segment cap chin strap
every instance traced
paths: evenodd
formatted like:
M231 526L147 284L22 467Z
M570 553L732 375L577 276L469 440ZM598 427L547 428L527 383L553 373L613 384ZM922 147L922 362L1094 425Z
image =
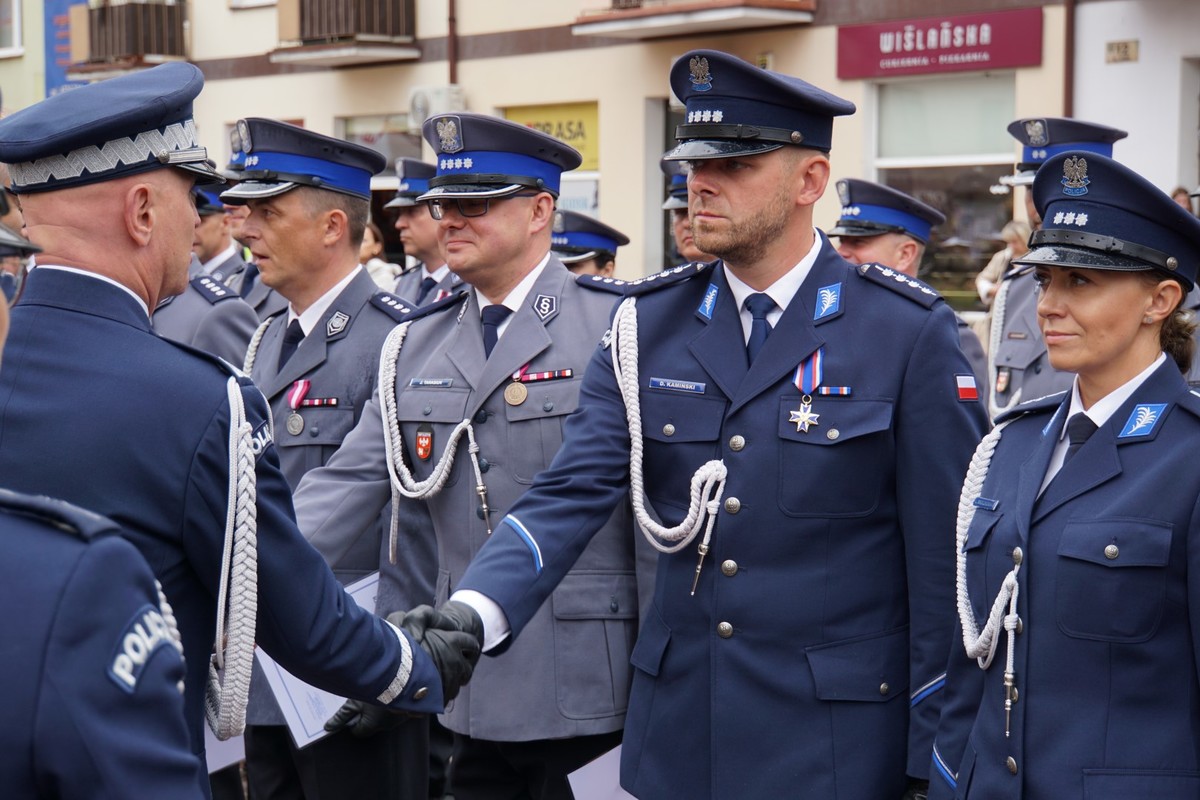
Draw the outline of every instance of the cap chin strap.
M1180 265L1177 258L1161 251L1139 244L1126 241L1109 236L1072 230L1043 228L1033 233L1030 239L1030 248L1042 245L1061 245L1078 247L1110 254L1123 255L1144 262L1149 266L1174 273Z
M255 457L252 446L253 429L246 418L242 391L236 376L231 376L226 384L230 409L229 452L229 486L214 648L210 664L206 696L206 718L217 739L224 740L243 733L254 655L257 608L257 523Z
M441 491L448 480L454 463L458 443L465 433L468 438L468 452L476 479L476 493L480 499L488 535L492 534L487 501L487 489L483 479L478 456L479 450L470 418L463 419L452 431L440 457L434 465L428 479L417 481L404 460L404 446L397 413L397 359L411 323L407 322L395 327L385 341L381 352L377 386L380 397L386 457L392 494L389 539L389 562L394 565L397 561L398 515L400 497L422 500L433 497ZM469 297L464 300L460 318L469 303Z
M611 345L614 374L625 405L630 438L630 467L631 501L638 526L654 548L663 553L675 553L690 544L703 529L704 535L698 551L702 560L709 550L709 544L716 522L727 477L727 469L722 460L711 460L700 466L690 480L690 495L687 514L679 524L669 528L659 524L648 514L644 480L643 452L644 448L640 407L636 298L630 297L622 301L613 319Z

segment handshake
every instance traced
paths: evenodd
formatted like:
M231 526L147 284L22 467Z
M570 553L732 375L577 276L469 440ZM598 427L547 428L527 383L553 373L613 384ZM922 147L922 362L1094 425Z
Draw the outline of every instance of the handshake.
M437 670L442 682L444 700L449 703L469 680L481 653L484 637L482 623L474 609L464 603L449 601L438 610L428 606L420 606L408 612L395 612L387 617L388 622L405 631L427 654ZM348 700L325 724L325 730L331 732L348 728L355 736L364 737L395 727L413 715L407 712L398 711L353 700Z

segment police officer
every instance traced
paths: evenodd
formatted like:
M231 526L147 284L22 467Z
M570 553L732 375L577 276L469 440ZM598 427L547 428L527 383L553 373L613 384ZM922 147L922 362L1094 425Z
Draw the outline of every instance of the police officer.
M118 537L118 528L109 521L50 498L24 496L0 488L0 598L6 611L3 633L5 658L0 659L0 677L6 689L5 722L0 728L0 784L10 796L29 798L79 798L137 796L200 798L201 764L191 750L183 714L182 682L184 669L177 638L170 635L151 571L135 548ZM8 328L8 306L0 302L0 347Z
M417 633L423 645L350 602L321 559L296 530L288 486L279 468L265 401L256 388L222 361L152 334L148 314L161 297L184 289L196 215L190 191L198 173L214 174L197 142L190 108L204 81L194 65L172 63L56 95L0 121L0 160L9 163L31 240L45 251L12 314L12 332L1 377L0 471L14 490L54 495L114 519L152 565L178 620L187 660L185 710L194 753L203 753L202 721L206 713L218 736L239 734L255 641L296 675L331 690L417 711L437 711L454 688L452 673L467 674L472 653L457 640ZM446 690L434 670L446 670Z
M369 526L389 498L389 474L394 470L401 504L423 499L432 513L439 549L438 599L455 589L468 562L538 472L546 468L560 446L564 421L580 407L581 373L606 328L614 297L589 277L578 282L549 250L561 172L578 167L580 154L554 138L522 125L479 114L433 116L424 126L424 137L438 152L438 171L423 199L430 204L450 266L473 290L416 311L385 346L378 396L326 467L307 473L296 495L302 530L325 553ZM629 508L624 504L594 520L600 531L549 602L530 621L527 637L481 667L474 684L448 707L442 722L460 736L452 780L454 798L571 798L566 775L619 743L629 681L629 656L637 626L638 604Z
M375 151L271 119L252 118L239 121L253 165L241 174L242 181L222 194L222 200L250 208L240 235L258 253L259 279L289 301L288 310L264 322L243 368L267 398L276 424L275 442L282 471L293 489L308 470L325 462L353 426L375 387L372 379L384 339L409 308L396 296L381 292L357 257L369 213L370 179L387 161ZM246 748L248 777L252 793L259 798L420 798L426 798L424 755L402 765L401 757L414 752L397 730L361 741L343 732L297 750L265 677L256 666L247 713ZM344 585L377 570L381 531L378 526L331 566Z
M187 288L180 294L164 298L154 310L151 323L158 334L217 356L236 366L240 366L258 323L255 311L217 276L206 271L194 244ZM197 238L211 219L224 219L223 204L197 188L193 193L201 223L197 230Z
M242 256L242 246L232 238L234 219L231 213L234 209L223 204L218 192L203 188L196 188L197 208L201 221L196 233L193 250L201 264L201 272L226 285L232 286L236 277L246 270L246 263Z
M577 275L594 275L603 278L611 277L614 273L617 247L629 244L629 238L614 228L584 214L567 210L558 210L555 215L551 244L552 251L571 272Z
M1016 264L1033 268L1039 291L1038 312L1052 367L1076 374L1068 392L1018 405L980 445L968 474L958 518L959 632L947 675L945 708L937 734L931 798L1149 798L1178 800L1200 796L1200 761L1194 744L1200 713L1195 644L1200 601L1195 591L1195 553L1200 544L1200 474L1193 463L1200 440L1200 400L1182 378L1193 355L1190 321L1180 303L1195 282L1200 256L1200 222L1146 179L1100 154L1070 150L1050 157L1037 172L1032 191L1044 224Z
M661 208L671 212L672 232L677 256L685 262L712 261L715 257L703 252L696 246L688 211L687 163L664 158L659 160L661 169L669 178L668 195Z
M436 173L436 168L418 159L404 157L396 159L395 170L400 181L396 196L384 206L395 212L394 226L399 234L406 256L410 256L418 262L415 266L404 271L396 280L395 293L417 307L444 299L462 286L462 279L448 268L438 237L438 224L429 213L428 204L417 199L428 190L429 181Z
M567 421L564 445L552 465L498 523L443 611L422 610L428 624L472 630L481 622L487 648L520 635L610 509L631 493L638 519L661 548L653 608L645 618L632 658L634 674L622 756L622 785L638 798L915 797L926 779L950 633L945 611L952 603L949 527L969 453L985 427L981 405L958 379L969 374L950 307L923 283L881 267L848 265L813 226L812 208L827 186L833 117L853 112L855 106L796 78L762 70L724 53L702 50L686 53L671 69L671 85L687 107L671 157L690 160L689 204L698 247L722 257L717 263L679 268L631 286L583 381L581 409Z
M989 412L995 416L1023 401L1035 399L1070 388L1072 376L1055 370L1049 362L1046 347L1039 330L1037 311L1037 287L1029 270L1011 269L993 299L991 337L987 349L989 364ZM1074 119L1048 117L1019 119L1011 123L1006 130L1022 144L1022 155L1013 177L1001 181L1012 185L1029 186L1039 166L1052 156L1068 150L1079 150L1111 157L1114 143L1128 135L1123 131ZM1037 213L1035 209L1030 216L1033 224Z
M245 205L227 205L225 209L230 221L230 236L240 251L239 255L245 264L245 268L241 270L231 270L226 279L227 285L241 296L255 311L260 321L264 321L285 310L288 303L284 297L259 280L259 266L254 262L252 252L242 238L242 226L250 211ZM239 129L235 124L230 131L231 158L222 174L231 187L241 180L246 158Z
M852 264L879 263L911 278L917 277L932 228L945 222L945 216L935 208L891 187L858 179L844 179L837 182L837 190L842 204L841 215L829 235L839 237L838 250L840 255ZM978 337L961 317L956 315L961 348L972 368L980 396L986 397L987 360Z

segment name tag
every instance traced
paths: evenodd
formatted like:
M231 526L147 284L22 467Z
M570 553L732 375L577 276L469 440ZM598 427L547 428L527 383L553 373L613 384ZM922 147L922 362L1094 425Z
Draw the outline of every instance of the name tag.
M662 390L701 394L705 392L706 387L705 383L696 382L664 378L652 377L649 380L649 388Z
M450 388L453 384L453 379L445 378L411 378L409 385L412 388Z
M976 497L973 502L974 507L984 509L990 511L996 511L1000 501L982 497Z

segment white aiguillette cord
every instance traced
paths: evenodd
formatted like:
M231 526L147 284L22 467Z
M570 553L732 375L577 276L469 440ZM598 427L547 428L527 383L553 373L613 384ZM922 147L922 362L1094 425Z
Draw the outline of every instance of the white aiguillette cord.
M644 449L640 408L636 298L630 297L622 301L613 319L611 347L614 374L625 404L630 438L630 494L636 520L646 539L661 553L675 553L690 544L703 528L705 534L698 548L699 554L691 594L695 593L704 558L708 551L727 477L727 470L722 460L711 460L700 466L691 478L688 511L684 519L676 526L668 528L656 523L647 511L644 481L643 453Z

